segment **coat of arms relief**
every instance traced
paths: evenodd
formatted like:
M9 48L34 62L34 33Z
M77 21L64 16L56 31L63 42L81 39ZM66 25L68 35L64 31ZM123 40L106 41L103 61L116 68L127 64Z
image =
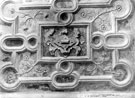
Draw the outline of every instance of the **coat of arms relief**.
M129 87L133 84L134 76L134 34L132 25L134 21L133 17L134 15L133 0L48 0L50 1L44 0L39 1L37 0L5 0L1 2L0 11L0 28L1 26L0 33L0 86L2 90L9 91L16 91L22 89L36 89L46 91L55 91L60 90L64 91L69 90L79 91L102 90L112 90L124 88Z

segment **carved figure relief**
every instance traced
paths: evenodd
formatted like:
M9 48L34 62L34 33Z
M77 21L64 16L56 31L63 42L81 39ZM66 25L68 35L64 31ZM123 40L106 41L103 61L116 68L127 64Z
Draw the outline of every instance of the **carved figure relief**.
M84 52L82 51L81 50L81 46L79 45L83 45L85 41L85 35L82 33L85 33L85 29L81 34L81 31L79 31L79 28L57 28L59 29L55 28L57 29L51 29L47 31L46 30L45 28L44 32L44 36L43 34L44 38L44 45L45 47L49 47L48 52L49 50L50 55L58 57L59 56L68 56L72 53L73 56L77 56L80 55L80 52ZM75 51L73 54L72 51L75 50ZM86 44L83 46L86 47ZM86 54L81 54L83 55L84 55Z

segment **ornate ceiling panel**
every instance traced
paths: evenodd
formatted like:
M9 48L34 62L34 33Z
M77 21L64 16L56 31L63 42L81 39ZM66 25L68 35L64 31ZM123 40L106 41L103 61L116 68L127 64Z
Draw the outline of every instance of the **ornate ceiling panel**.
M134 76L135 66L134 68L135 60L135 48L134 44L135 38L134 34L135 26L135 14L134 10L135 0L3 0L0 4L0 72L0 92L48 92L46 91L54 92L58 91L71 92L82 92L86 91L90 93L93 91L120 91L129 92L135 90ZM100 96L98 97L91 97L94 98L101 98ZM83 98L83 96L79 98Z

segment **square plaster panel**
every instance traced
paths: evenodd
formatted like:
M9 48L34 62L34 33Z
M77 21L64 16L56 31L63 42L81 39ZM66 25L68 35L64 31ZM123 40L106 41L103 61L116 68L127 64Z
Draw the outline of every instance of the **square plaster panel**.
M0 98L122 98L135 98L135 80L134 76L135 68L135 38L134 34L135 28L135 13L134 9L135 5L135 0L0 0Z

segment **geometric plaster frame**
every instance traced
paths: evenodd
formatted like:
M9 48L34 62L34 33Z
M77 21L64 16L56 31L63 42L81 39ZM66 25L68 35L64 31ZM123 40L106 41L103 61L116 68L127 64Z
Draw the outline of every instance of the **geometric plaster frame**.
M60 8L60 9L55 6L56 1L60 1L58 0L53 0L53 3L39 4L34 3L36 4L21 3L17 3L11 0L4 0L2 4L1 5L0 11L1 15L0 17L3 21L14 24L14 32L10 34L7 34L1 37L0 38L0 48L4 51L13 53L12 54L12 62L7 63L3 64L1 68L0 69L0 81L0 86L4 89L8 91L12 91L18 88L18 86L22 83L50 83L57 89L70 89L75 88L78 84L80 82L102 81L108 81L112 83L115 86L119 88L124 87L130 84L133 79L133 71L132 71L130 62L127 60L119 59L119 50L129 47L131 43L131 39L129 35L125 33L127 31L118 31L117 19L118 20L126 19L130 14L132 10L132 5L130 0L107 0L101 1L103 0L98 0L96 1L92 0L88 2L83 1L73 0L73 4L72 8ZM57 25L58 27L69 26L78 26L83 25L87 26L87 54L86 56L78 57L59 57L42 57L41 54L41 36L42 38L41 31L41 26L52 27ZM127 74L127 78L122 81L120 81L116 80L112 73L111 75L89 76L80 76L78 72L74 71L73 72L75 62L93 62L92 54L93 48L96 49L101 49L99 48L104 47L109 50L113 50L112 55L112 67L115 73L115 71L119 66L124 68L126 70ZM38 33L36 34L32 34L28 36L18 33L18 25L19 17L17 14L16 16L12 18L4 17L3 12L4 7L8 4L10 4L11 3L16 3L17 7L17 11L21 10L25 10L27 8L31 8L35 7L35 9L38 8L51 9L57 13L56 18L54 22L50 22L44 23L46 22L37 22L36 26L38 31ZM109 11L108 12L111 18L113 27L111 31L106 32L103 34L100 32L95 32L93 36L91 33L91 26L94 19L90 21L85 20L73 21L73 14L78 8L89 7L102 6L102 5L106 6L110 6L113 2L115 5L115 2L117 2L115 7L117 8L118 6L119 13L115 8L113 12ZM52 73L50 77L32 77L25 78L20 75L25 73L18 73L16 68L14 66L15 59L16 57L16 53L19 52L26 50L33 51L37 52L37 60L34 64L33 66L36 66L36 64L41 63L56 63L55 65L57 70ZM13 68L18 76L18 80L14 83L10 85L10 84L5 83L2 76L3 75L6 68ZM58 83L55 78L59 75L71 75L75 78L73 82L69 83ZM16 39L18 38L23 41L23 45L19 47L9 47L5 44L6 40L11 39ZM92 37L96 37L94 36L100 36L102 40L100 44L96 46L96 45L92 46L91 41ZM110 40L111 42L111 38L114 39L116 38L124 40L124 42L118 44L117 42L115 43L109 43ZM30 39L34 37L37 41L35 45L33 46L28 43L29 39ZM68 66L67 70L65 70L61 68L61 64L65 62L68 62L69 66ZM66 21L61 20L61 15L63 15L63 13L66 13L68 18ZM123 7L127 10L123 12L120 12L124 9L123 8ZM32 70L34 68L30 68L28 72ZM97 15L98 18L101 15ZM122 5L126 4L126 6Z

